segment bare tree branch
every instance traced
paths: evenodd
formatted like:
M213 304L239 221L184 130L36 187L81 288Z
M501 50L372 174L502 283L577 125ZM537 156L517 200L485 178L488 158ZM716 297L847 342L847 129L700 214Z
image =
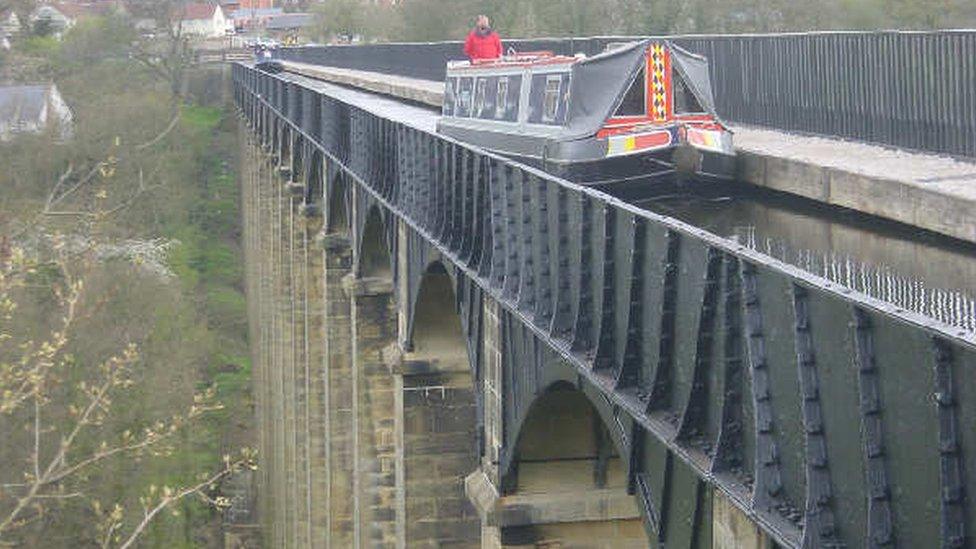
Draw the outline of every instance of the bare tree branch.
M202 494L203 490L228 475L251 463L250 458L244 457L233 463L226 463L223 469L195 485L180 490L170 495L164 495L156 506L145 511L143 519L130 534L128 538L120 545L118 549L127 549L134 544L154 518L161 512L174 503L192 494Z
M180 119L183 110L178 102L174 108L174 113L169 123L163 131L149 141L138 145L134 148L137 152L151 147L166 137L177 125Z
M54 198L57 196L61 188L71 175L73 172L73 165L69 162L68 166L61 175L49 194L45 202L46 208L50 207Z

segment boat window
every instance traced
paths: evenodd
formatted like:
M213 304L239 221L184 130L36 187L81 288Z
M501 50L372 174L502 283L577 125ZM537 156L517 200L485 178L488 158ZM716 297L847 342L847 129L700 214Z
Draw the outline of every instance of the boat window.
M509 80L507 76L498 78L495 111L495 118L500 119L504 119L508 108L508 90Z
M704 111L694 93L679 75L676 70L673 76L674 109L676 114L703 113Z
M508 92L505 99L505 111L501 119L506 121L513 122L518 121L521 107L521 99L522 75L510 75L506 77L508 81Z
M614 115L619 117L626 116L642 116L646 115L645 85L645 74L642 66L623 98Z
M459 80L456 100L457 102L455 116L470 116L471 112L472 96L472 78L463 78Z
M554 122L558 111L562 79L560 75L547 76L545 89L543 115L542 120L545 122Z
M442 109L442 114L446 116L450 116L454 114L455 92L454 79L448 79L445 84L445 91Z
M476 81L476 87L473 112L471 114L475 117L481 117L484 109L487 84L487 78L478 78Z

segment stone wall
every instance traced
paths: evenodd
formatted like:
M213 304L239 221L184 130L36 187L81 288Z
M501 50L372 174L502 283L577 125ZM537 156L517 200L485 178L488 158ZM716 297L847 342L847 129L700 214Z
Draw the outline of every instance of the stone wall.
M463 477L477 466L472 377L465 362L457 373L404 375L401 365L405 359L396 340L404 315L395 298L389 270L382 276L356 276L353 226L358 212L332 212L337 219L327 225L314 209L302 208L305 188L301 166L289 166L290 154L273 153L248 140L242 153L243 205L247 262L247 285L260 437L259 511L268 547L383 547L477 545L479 523L463 492ZM384 250L367 250L374 257Z

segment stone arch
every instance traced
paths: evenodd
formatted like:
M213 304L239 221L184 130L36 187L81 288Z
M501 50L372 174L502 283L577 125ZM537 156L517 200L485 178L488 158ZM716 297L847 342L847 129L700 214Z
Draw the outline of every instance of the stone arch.
M503 499L498 513L502 546L525 546L646 547L648 542L641 517L632 496L627 494L628 482L625 450L618 447L605 418L586 392L568 381L556 381L542 392L531 404L516 438L512 462L502 482Z
M468 363L467 344L457 307L457 300L453 280L444 264L436 259L428 265L422 276L413 307L413 319L410 338L412 353L417 356L429 355L444 358L448 357Z
M387 237L386 224L378 206L373 206L368 211L363 227L359 244L356 264L357 274L363 278L377 278L392 279L392 260Z
M327 202L326 232L344 234L348 234L350 225L348 189L345 176L341 172L337 171L331 175L331 180L324 191L328 193Z
M310 147L310 151L309 168L307 172L305 195L305 203L309 205L317 205L317 209L323 201L325 177L324 174L324 157L320 150L314 147ZM318 209L319 214L322 211Z
M528 489L533 490L539 476L551 476L556 474L565 481L560 488L567 489L584 489L615 487L626 489L626 467L603 418L584 391L565 381L557 381L551 385L532 402L517 436L511 474L514 478L506 483L509 492L518 492Z
M477 546L481 535L479 517L465 495L464 479L478 467L480 455L477 395L461 319L456 303L454 283L444 264L437 259L424 268L412 310L412 351L404 354L401 369L403 377L406 532L406 546Z
M294 182L303 182L307 174L309 158L311 151L310 142L300 133L294 131L291 148L292 150L290 164L291 171L290 180Z
M275 161L280 166L287 166L291 158L291 149L292 141L290 128L285 122L279 122L279 126L277 134L277 141L278 139Z

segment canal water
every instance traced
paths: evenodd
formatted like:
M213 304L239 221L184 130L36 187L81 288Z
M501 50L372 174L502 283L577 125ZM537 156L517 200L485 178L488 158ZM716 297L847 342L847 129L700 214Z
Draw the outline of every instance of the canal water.
M687 185L660 187L650 195L622 197L643 208L682 220L855 290L976 334L976 246L890 221L744 185L714 186Z

